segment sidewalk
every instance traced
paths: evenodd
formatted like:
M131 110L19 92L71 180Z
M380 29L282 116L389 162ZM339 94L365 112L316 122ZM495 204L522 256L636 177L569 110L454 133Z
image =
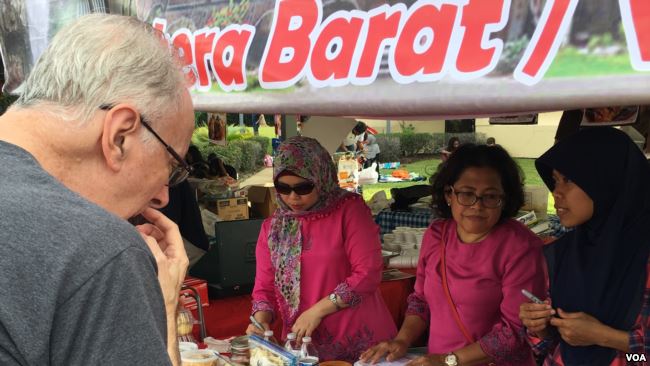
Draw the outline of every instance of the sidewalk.
M265 167L259 172L249 177L241 182L239 186L242 188L253 185L272 186L273 184L273 168L269 167Z

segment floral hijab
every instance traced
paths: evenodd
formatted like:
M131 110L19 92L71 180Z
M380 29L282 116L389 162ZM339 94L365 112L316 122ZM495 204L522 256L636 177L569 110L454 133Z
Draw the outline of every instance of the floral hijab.
M313 182L319 195L318 201L309 211L297 213L291 210L281 199L280 195L276 191L276 198L279 206L271 220L271 228L268 238L268 243L271 255L271 261L275 271L275 285L281 295L280 303L284 318L285 324L290 325L296 320L300 303L300 290L301 256L303 240L300 228L300 217L322 213L334 207L343 198L351 194L339 187L336 170L331 156L315 139L297 136L288 139L279 146L277 155L274 160L274 172L273 177L275 182L282 173L288 172Z

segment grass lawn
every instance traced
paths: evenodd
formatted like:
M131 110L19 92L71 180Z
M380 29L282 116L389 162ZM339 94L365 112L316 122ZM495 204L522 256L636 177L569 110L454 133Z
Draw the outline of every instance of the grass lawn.
M582 76L593 76L619 74L632 74L636 73L631 67L629 55L625 53L618 55L604 56L580 54L576 49L571 48L561 49L545 75L546 78L553 77Z
M401 188L419 184L427 184L427 182L404 182L400 183L381 183L363 186L363 195L365 200L369 200L376 192L384 190L388 198L391 198L390 191L391 188ZM430 177L436 170L441 161L440 159L429 159L401 165L401 168L405 168L410 172L414 172L426 177ZM534 159L516 158L515 160L519 165L523 172L525 177L525 184L530 185L545 185L539 176L534 166ZM551 194L549 194L548 213L555 213L554 202ZM391 169L381 169L380 172L384 175L390 174L393 170Z

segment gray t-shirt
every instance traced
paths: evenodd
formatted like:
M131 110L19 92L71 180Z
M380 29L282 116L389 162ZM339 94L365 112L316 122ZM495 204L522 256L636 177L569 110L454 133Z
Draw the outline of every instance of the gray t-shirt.
M144 241L129 223L113 215L68 189L42 169L30 154L17 146L0 141L0 365L170 365L166 349L166 323L164 303L157 278L155 261Z

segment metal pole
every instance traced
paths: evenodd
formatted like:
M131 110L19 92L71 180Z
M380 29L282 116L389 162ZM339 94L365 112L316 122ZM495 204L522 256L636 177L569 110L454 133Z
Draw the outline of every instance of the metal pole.
M258 122L259 121L259 116L261 116L262 115L251 114L253 126L253 131L255 136L258 136L259 134L259 128L260 126ZM257 116L258 118L256 118Z
M391 132L391 120L386 120L386 134L390 134Z

